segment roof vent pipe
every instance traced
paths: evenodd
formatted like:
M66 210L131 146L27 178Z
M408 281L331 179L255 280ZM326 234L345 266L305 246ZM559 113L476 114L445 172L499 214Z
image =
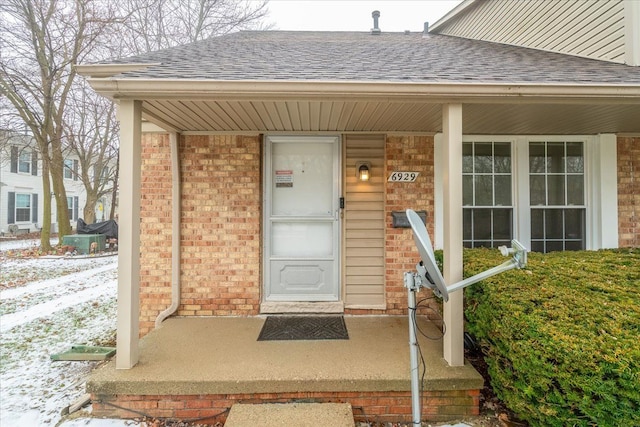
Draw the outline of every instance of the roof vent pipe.
M380 16L380 12L376 10L372 12L372 16L374 21L374 28L371 29L371 34L374 35L378 35L382 32L381 31L378 25L378 19Z
M423 33L424 35L428 34L429 30L429 22L424 22L424 26Z

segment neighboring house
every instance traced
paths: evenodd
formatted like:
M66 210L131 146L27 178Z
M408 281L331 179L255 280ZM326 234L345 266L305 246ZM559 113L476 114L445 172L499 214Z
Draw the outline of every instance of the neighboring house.
M549 2L465 1L425 33L345 32L241 32L109 63L78 67L97 92L120 101L121 145L119 316L118 343L117 368L132 369L138 361L137 340L174 311L179 316L253 316L267 313L300 312L394 315L407 313L402 272L414 270L417 257L410 230L394 226L393 215L408 208L426 211L428 229L445 258L444 277L450 284L462 278L462 247L497 246L516 238L536 252L640 246L640 80L639 10L637 1ZM443 309L448 331L444 341L444 356L451 366L462 365L462 294L456 293ZM367 165L371 178L359 180L360 166ZM176 282L183 282L177 296L171 297ZM590 30L607 36L600 41Z
M42 228L43 220L43 197L42 166L37 147L34 141L30 137L20 134L14 134L0 130L2 142L2 157L0 161L0 229L5 235L10 234L36 232ZM64 180L67 197L70 223L73 229L76 228L78 218L82 218L82 213L86 200L86 193L78 174L79 160L68 155L64 161ZM96 207L96 217L98 221L108 215L110 204L110 199L105 197ZM57 213L55 201L52 199L51 231L57 233ZM52 197L50 193L47 197Z
M640 66L640 28L638 24L640 5L637 1L613 0L599 0L595 1L569 0L546 2L542 5L535 1L491 0L465 0L430 28L432 33L500 43L636 66Z

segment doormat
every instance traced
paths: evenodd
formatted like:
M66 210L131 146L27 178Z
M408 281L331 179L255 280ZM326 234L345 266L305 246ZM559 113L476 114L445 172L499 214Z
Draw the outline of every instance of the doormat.
M348 340L349 338L343 316L268 316L258 337L258 341L287 340Z

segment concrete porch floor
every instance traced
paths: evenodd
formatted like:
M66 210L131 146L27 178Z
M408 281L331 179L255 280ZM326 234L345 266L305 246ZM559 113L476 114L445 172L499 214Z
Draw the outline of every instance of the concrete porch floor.
M265 319L261 316L249 318L170 318L158 329L145 336L140 342L140 360L134 368L127 370L116 370L114 360L93 371L87 383L87 391L95 396L186 395L194 396L269 393L275 395L280 393L393 392L410 392L410 380L408 324L406 317L382 317L344 316L350 340L302 341L256 341ZM442 357L442 340L419 338L427 369L423 386L423 390L477 390L483 387L483 379L470 364L459 367L449 367ZM419 326L432 337L438 337L438 330L427 320L419 319Z

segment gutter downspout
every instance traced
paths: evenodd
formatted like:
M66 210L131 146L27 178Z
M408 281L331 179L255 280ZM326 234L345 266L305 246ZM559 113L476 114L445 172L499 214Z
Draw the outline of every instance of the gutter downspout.
M180 304L181 285L180 280L181 218L181 179L179 153L179 133L172 132L169 134L171 153L172 187L172 242L171 249L172 253L171 266L171 280L172 298L171 305L165 310L158 315L155 321L155 329L159 328L164 320L177 311Z

